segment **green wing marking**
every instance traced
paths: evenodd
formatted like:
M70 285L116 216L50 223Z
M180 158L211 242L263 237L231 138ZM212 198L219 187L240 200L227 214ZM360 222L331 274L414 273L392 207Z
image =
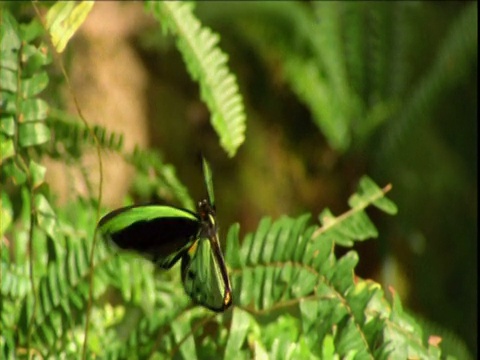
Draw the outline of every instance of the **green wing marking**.
M198 237L201 222L197 215L189 211L168 206L154 205L141 205L139 206L131 206L115 210L102 218L99 223L99 229L103 236L122 249L137 252L155 263L162 268L169 270L192 245Z
M198 216L190 211L169 206L157 205L134 205L115 210L106 215L100 220L98 225L100 230L103 232L110 233L119 231L139 221L148 221L157 218L186 218L194 221L198 221Z
M221 254L218 241L206 238L200 238L182 258L182 276L186 292L191 297L193 301L214 311L225 311L232 303L231 288L223 258Z

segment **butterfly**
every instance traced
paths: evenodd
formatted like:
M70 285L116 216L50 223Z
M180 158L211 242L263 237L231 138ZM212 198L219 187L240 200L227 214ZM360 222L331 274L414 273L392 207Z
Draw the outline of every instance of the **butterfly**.
M232 292L228 275L219 242L213 191L212 176L210 168L206 160L202 159L204 176L208 197L198 202L196 213L188 210L171 206L159 205L133 205L117 209L104 216L98 223L98 228L104 238L108 239L121 249L135 252L147 258L162 269L169 269L181 259L181 272L183 284L186 292L194 302L214 311L221 312L229 308L232 304Z

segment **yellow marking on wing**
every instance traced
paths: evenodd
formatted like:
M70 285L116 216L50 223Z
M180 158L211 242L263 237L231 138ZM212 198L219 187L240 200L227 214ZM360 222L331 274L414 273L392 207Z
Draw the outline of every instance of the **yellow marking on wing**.
M226 293L224 299L224 305L226 306L230 304L231 302L231 292L229 291L227 292Z
M195 241L189 249L188 252L191 257L196 253L198 245L198 241Z

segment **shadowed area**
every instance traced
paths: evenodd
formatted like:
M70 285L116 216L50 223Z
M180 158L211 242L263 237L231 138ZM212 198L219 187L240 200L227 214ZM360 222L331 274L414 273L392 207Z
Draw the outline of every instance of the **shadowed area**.
M180 218L158 218L148 221L139 221L117 232L110 234L111 238L116 245L122 249L138 252L156 263L161 267L167 269L171 267L180 257L183 251L187 249L190 244L196 237L199 227L199 223L190 219Z

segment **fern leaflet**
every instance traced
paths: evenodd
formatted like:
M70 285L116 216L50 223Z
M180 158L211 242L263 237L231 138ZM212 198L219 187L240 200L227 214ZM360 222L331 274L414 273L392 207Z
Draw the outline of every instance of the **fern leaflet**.
M234 156L239 146L244 142L246 123L244 107L235 76L226 67L227 55L221 51L217 45L219 41L219 36L206 27L202 27L197 18L193 15L190 3L165 1L163 2L151 2L147 3L156 18L164 24L177 37L177 45L183 57L192 78L199 82L202 97L211 111L213 126L220 138L221 145L230 157Z

